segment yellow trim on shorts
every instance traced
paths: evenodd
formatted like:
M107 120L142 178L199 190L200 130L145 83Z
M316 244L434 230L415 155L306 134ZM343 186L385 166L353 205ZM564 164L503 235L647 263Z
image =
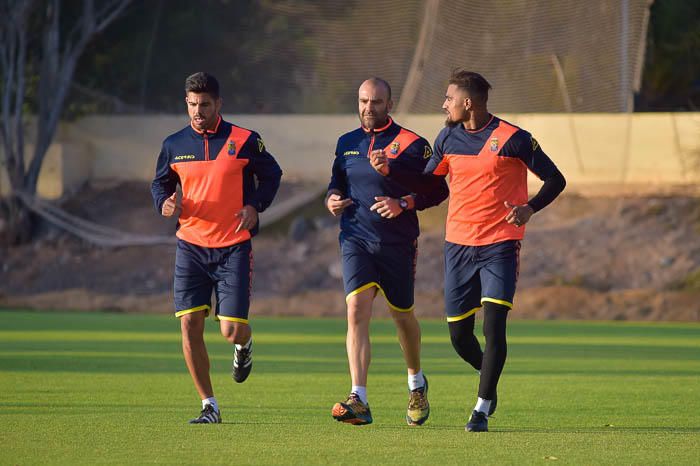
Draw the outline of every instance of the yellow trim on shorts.
M411 312L415 309L415 304L408 308L401 308L395 305L390 302L381 286L376 282L371 282L366 284L347 294L346 298L346 302L353 296L373 287L375 287L380 291L387 303L387 304L391 310L399 312Z
M375 286L379 289L381 289L378 283L374 282L370 282L370 283L363 285L347 294L345 299L347 303L348 299L349 301L349 298Z
M461 315L452 317L447 317L447 322L454 322L463 320L476 313L481 307L482 306L478 306L474 308Z
M486 297L482 297L481 300L482 305L485 302L490 302L498 304L503 305L511 309L513 308L513 304L510 302L493 298Z
M215 318L217 320L221 320L231 322L237 322L241 323L248 324L248 319L233 317L217 315Z
M184 310L178 311L175 313L175 317L181 317L188 314L195 313L193 312L205 311L205 317L209 315L209 312L212 306L204 304L206 305L203 305Z

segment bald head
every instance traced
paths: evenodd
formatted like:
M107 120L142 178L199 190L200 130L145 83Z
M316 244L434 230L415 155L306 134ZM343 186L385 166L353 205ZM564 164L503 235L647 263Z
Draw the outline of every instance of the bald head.
M391 99L391 88L388 82L378 77L372 77L363 82L358 91L359 118L363 127L368 130L373 130L385 126L388 122L388 115L391 110L393 103Z
M391 100L392 94L391 87L387 81L381 78L377 77L371 77L363 82L360 88L361 90L364 85L375 87L379 87L384 89L386 93L387 100Z

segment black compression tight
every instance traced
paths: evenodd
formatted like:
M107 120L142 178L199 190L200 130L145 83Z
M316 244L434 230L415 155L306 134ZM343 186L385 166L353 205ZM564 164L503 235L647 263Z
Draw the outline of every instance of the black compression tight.
M458 355L466 362L477 370L481 370L483 355L479 342L474 334L475 315L474 314L462 320L448 323L449 330L452 344Z
M473 332L475 316L473 315L461 321L448 323L453 346L462 359L481 372L478 396L489 400L493 399L500 376L504 366L507 354L506 324L509 308L499 304L484 301L483 306L484 318L483 331L486 343L483 353Z
M502 371L504 366L507 354L506 324L509 308L503 305L488 302L484 302L484 321L483 330L486 342L479 386L478 395L482 399L492 400Z

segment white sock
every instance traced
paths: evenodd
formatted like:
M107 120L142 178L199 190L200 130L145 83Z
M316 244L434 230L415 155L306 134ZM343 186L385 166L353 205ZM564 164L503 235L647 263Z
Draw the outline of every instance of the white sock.
M425 380L423 374L422 369L415 374L408 374L408 386L411 391L424 386L425 384Z
M363 403L367 404L367 391L365 386L357 386L353 385L351 389L351 392L357 394L360 399Z
M245 345L235 344L236 349L240 350L241 349L245 348L248 349L252 343L252 335L251 337L247 343Z
M203 399L202 402L202 406L203 410L206 405L211 405L216 412L219 412L219 409L218 404L215 397L208 397L210 398Z
M476 411L483 412L481 413L488 414L490 408L491 400L486 400L480 397L479 397L474 409Z

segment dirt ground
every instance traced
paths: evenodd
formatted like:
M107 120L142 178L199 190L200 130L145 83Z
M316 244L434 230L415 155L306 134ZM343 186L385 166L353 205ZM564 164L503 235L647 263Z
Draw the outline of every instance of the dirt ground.
M644 194L620 191L602 196L566 193L530 221L522 248L520 278L512 318L700 321L700 197L695 189L686 189ZM99 309L128 312L172 312L171 288L175 246L98 248L46 224L41 224L32 243L0 250L0 308ZM345 312L338 253L337 223L318 202L263 232L253 240L255 263L252 315L342 316ZM96 223L133 233L170 235L175 231L173 222L158 216L152 207L148 185L139 183L113 184L103 183L87 187L61 205L69 212ZM444 207L440 207L423 216L424 231L419 241L416 290L417 315L442 317L443 233ZM284 184L279 199L304 186L292 183ZM388 316L383 304L376 308L375 315Z

